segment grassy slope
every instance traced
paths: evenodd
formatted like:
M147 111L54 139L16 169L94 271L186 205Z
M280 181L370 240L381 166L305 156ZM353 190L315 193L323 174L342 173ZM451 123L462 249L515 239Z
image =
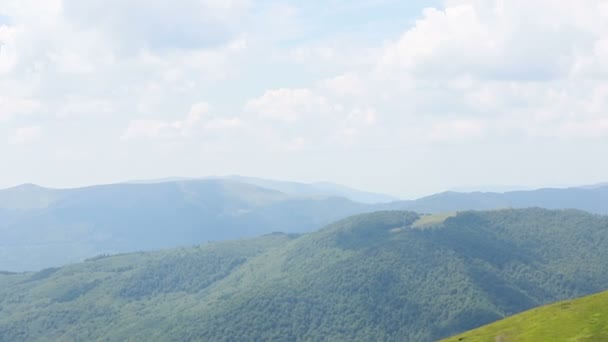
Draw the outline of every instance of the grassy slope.
M444 340L444 342L526 342L549 341L555 342L578 341L595 341L599 342L608 341L608 291L570 301L564 301L533 309L465 333Z
M32 274L0 275L0 339L13 341L134 340L248 341L252 340L429 341L463 331L542 304L598 291L608 287L608 219L576 211L555 211L530 209L461 213L451 217L426 219L419 229L406 229L419 219L415 214L404 212L383 212L353 217L297 238L281 234L268 235L257 239L212 244L208 246L106 257L58 269L51 269Z

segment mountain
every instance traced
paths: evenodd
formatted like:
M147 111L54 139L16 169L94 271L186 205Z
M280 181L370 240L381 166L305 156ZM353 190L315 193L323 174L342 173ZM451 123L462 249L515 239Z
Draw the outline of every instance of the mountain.
M32 184L25 184L16 187L0 190L0 210L21 210L45 208L54 202L62 198L66 194L70 192L69 190L58 190L45 188Z
M534 187L521 186L513 185L487 185L483 186L465 186L452 188L448 191L465 193L478 192L492 192L501 193L517 191L525 191L537 189Z
M331 222L351 215L382 210L406 210L424 213L433 213L504 208L542 207L555 209L574 208L600 214L608 214L608 187L556 189L544 189L503 193L466 193L446 192L411 201L398 201L374 204L358 203L342 197L320 195L320 190L312 190L309 185L253 179L236 178L115 184L72 189L50 189L32 185L25 185L0 191L0 269L12 271L36 270L80 261L97 254L130 252L185 246L213 241L257 236L277 231L289 233L301 233L313 231ZM317 184L315 189L330 188L332 193L339 192L340 187L329 184ZM281 188L284 192L262 186Z
M33 270L75 262L102 253L115 253L166 248L197 244L209 241L251 237L275 231L292 232L306 232L315 230L331 222L357 213L373 211L375 207L353 202L339 197L295 197L276 191L229 180L202 180L145 184L116 184L73 189L50 189L27 185L0 191L0 269L14 271Z
M530 342L543 341L561 342L576 341L608 341L608 325L606 319L608 315L608 291L573 300L564 301L537 308L531 310L444 340L444 342L455 342L460 341L471 342L494 341Z
M568 208L577 209L599 214L608 214L608 186L599 186L591 188L553 188L524 191L515 191L503 193L485 192L462 193L456 192L445 192L410 201L401 201L393 203L396 209L403 209L426 213L433 213L451 211L476 210L487 210L505 208L518 208L539 207L551 209L563 209Z
M389 211L360 215L339 221L318 231L298 236L278 233L247 240L223 242L163 251L97 257L82 263L30 273L0 275L0 340L13 341L132 340L246 341L275 340L304 341L434 341L547 303L597 292L608 288L608 218L574 210L510 209L497 211L453 213L421 216L413 212Z
M302 197L342 197L357 202L370 204L391 202L399 200L398 198L388 195L358 190L338 184L327 182L322 182L308 183L289 181L283 181L235 175L221 177L210 177L198 179L215 180L228 180L274 190L290 195ZM128 183L147 184L180 181L189 181L197 179L189 178L172 177L164 179L132 181Z
M299 196L329 196L342 197L357 202L370 204L392 202L399 199L389 195L363 191L330 182L302 183L298 182L280 181L250 177L236 176L228 176L227 178L233 180L262 187L279 191L288 194Z
M604 182L600 183L592 184L589 185L581 186L581 188L592 189L600 188L604 187L608 187L608 182Z

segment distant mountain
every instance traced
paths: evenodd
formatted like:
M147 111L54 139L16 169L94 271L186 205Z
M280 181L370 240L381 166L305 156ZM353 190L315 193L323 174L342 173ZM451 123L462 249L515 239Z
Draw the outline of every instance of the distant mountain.
M568 208L577 209L599 214L608 214L608 186L600 186L592 188L577 188L543 189L524 191L516 191L503 193L487 192L474 192L470 193L446 192L433 195L410 201L393 202L394 208L410 210L423 213L433 213L451 211L476 210L485 210L507 208L518 208L539 207L551 209L563 209Z
M608 341L608 332L606 318L608 314L608 292L600 293L573 300L563 301L533 309L525 312L444 340L444 342L463 342L506 341L518 342L529 341L547 341L558 342L581 341Z
M343 197L356 202L371 204L378 204L375 209L411 210L416 212L437 213L449 211L476 210L485 210L505 208L517 208L538 207L552 209L564 209L569 208L582 210L600 214L608 214L608 183L601 183L576 187L562 188L520 189L516 187L471 187L439 193L413 200L399 200L388 195L378 194L351 189L337 184L320 182L311 184L295 182L278 181L258 178L238 176L229 176L225 177L213 177L209 179L227 180L226 179L279 191L289 195L310 197L319 196L332 196ZM140 184L166 182L185 179L179 178L168 178L159 180L139 181ZM495 191L478 191L482 189L491 189Z
M573 210L518 209L425 216L409 212L379 212L352 217L335 223L319 231L299 236L275 233L254 239L224 242L157 252L96 257L84 263L32 273L0 275L0 341L174 340L179 341L432 341L485 324L539 305L593 293L608 288L608 218Z
M465 193L476 192L489 192L502 193L516 191L525 191L534 190L534 187L518 186L496 185L488 185L484 186L466 186L453 188L448 191Z
M149 184L116 184L64 190L49 189L28 185L0 191L0 269L15 271L32 270L74 262L102 253L114 253L175 247L213 241L255 236L275 231L292 232L306 232L315 230L332 221L357 213L373 211L375 207L336 197L301 197L291 196L280 192L230 180L203 180L199 181L168 182Z
M581 188L588 189L595 189L604 187L608 187L608 182L604 182L600 183L592 184L589 185L581 186Z
M238 176L229 176L225 178L237 181L258 186L283 192L287 194L301 196L331 196L342 197L357 202L370 204L391 202L399 199L395 197L388 195L358 190L334 183L326 182L307 183L271 180L258 178Z
M328 197L342 197L357 202L370 204L390 202L400 200L396 197L384 194L363 191L337 184L328 182L302 183L304 182L283 181L235 175L229 176L207 177L198 179L199 180L229 180L274 190L282 192L289 195L307 197L313 197L317 196ZM171 177L162 179L131 181L128 183L143 184L148 184L168 182L197 180L192 178Z
M55 201L60 199L65 195L71 191L67 190L58 190L45 188L32 184L25 184L16 187L0 190L0 209L9 210L17 210L38 209L47 207Z
M399 201L375 204L358 203L345 198L320 195L324 186L330 194L342 191L340 186L317 184L315 188L295 183L250 179L246 182L233 179L217 179L115 184L72 189L50 189L32 185L25 185L0 191L0 269L12 271L34 270L78 261L102 253L114 253L177 247L213 241L256 236L272 232L301 233L313 231L331 222L351 215L382 210L407 210L423 213L432 213L509 208L541 207L553 209L573 208L600 214L608 214L608 187L555 189L545 189L500 193L466 193L446 192L411 201Z

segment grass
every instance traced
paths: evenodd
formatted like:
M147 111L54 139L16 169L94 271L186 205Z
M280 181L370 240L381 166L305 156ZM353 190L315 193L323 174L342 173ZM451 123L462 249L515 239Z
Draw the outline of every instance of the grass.
M429 215L425 215L421 216L418 220L413 223L411 227L414 228L427 228L433 226L438 225L444 222L448 218L456 216L458 212L450 212L446 213L437 214Z
M446 342L535 342L539 341L564 342L596 342L608 341L608 291L570 301L559 302L527 311L522 313L444 340Z

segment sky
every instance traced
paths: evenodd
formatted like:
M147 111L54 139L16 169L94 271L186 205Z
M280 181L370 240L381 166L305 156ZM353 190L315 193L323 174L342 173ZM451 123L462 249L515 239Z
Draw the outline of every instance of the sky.
M331 181L362 189L411 198L447 189L491 185L533 187L598 183L608 179L608 2L600 0L469 0L424 1L362 0L290 1L259 0L0 0L0 188L26 183L65 187L177 176L194 177L235 174L296 181Z

